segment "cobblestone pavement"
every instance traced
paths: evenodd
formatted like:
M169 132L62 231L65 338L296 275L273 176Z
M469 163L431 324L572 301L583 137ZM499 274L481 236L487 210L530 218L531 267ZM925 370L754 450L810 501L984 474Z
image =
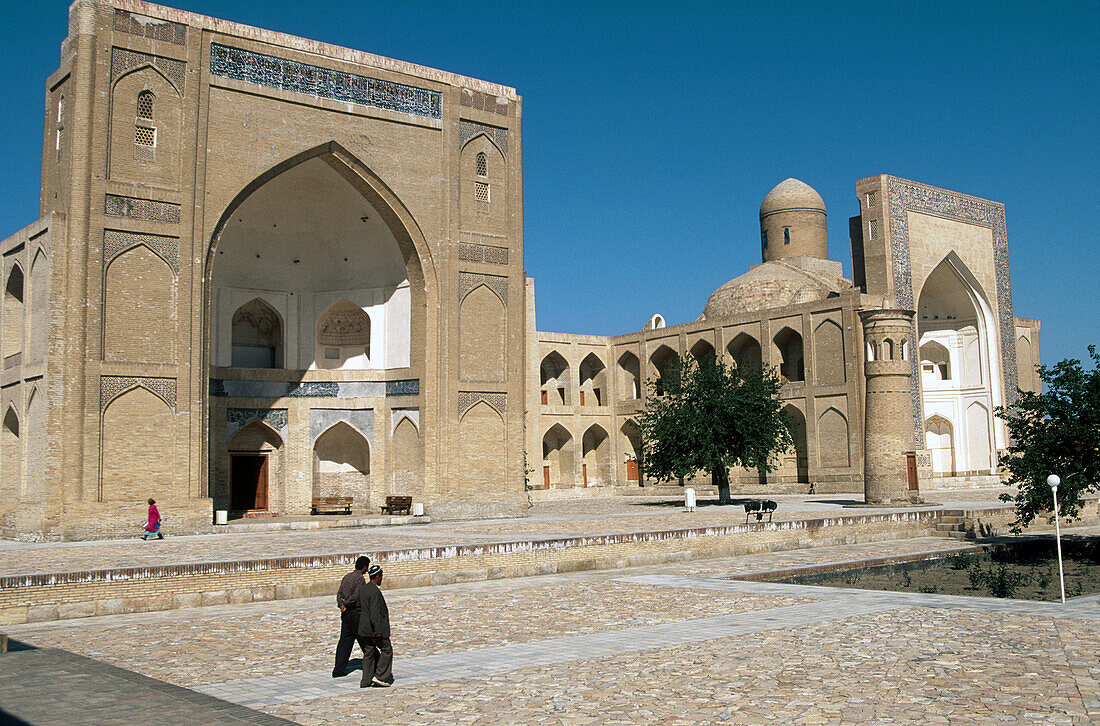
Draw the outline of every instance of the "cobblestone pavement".
M913 593L874 592L726 579L732 575L762 570L899 555L968 545L931 538L771 553L683 564L402 590L387 593L394 622L396 687L359 691L356 675L336 680L329 678L335 631L331 597L92 618L8 627L11 636L36 645L56 644L125 668L304 724L363 722L395 724L837 723L950 724L1027 723L1100 723L1100 605L1094 596L1065 605Z
M532 509L532 516L520 519L341 529L171 536L169 515L166 540L101 540L97 541L34 543L0 539L0 576L247 559L374 551L404 548L663 530L745 523L743 508L704 506L689 514L678 501L666 498L636 497L613 498L541 503ZM775 517L778 521L819 517L825 515L866 514L887 509L845 509L843 496L777 497L781 506ZM951 493L966 496L969 505L994 506L996 491Z

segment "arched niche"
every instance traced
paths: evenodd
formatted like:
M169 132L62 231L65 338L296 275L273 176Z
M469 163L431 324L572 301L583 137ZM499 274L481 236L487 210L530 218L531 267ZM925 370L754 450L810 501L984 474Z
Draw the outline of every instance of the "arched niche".
M460 452L465 462L461 484L467 497L476 498L490 496L495 492L499 492L505 476L504 457L504 422L498 411L484 401L479 401L462 415L459 426Z
M740 333L731 340L726 349L730 360L743 375L758 375L762 369L762 350L759 342L748 333Z
M20 420L13 407L9 406L4 415L2 427L0 427L0 484L0 511L11 511L18 502L21 493L22 483L21 471L22 459Z
M607 404L605 393L606 389L606 367L601 359L594 353L589 353L582 360L578 368L580 388L579 390L580 406L599 406Z
M10 270L5 284L2 309L0 313L2 320L0 350L4 359L22 352L24 339L24 275L22 269L18 264L13 264Z
M955 463L959 471L991 471L994 450L1003 445L1003 427L995 427L990 412L1005 400L999 373L997 323L987 296L975 277L954 252L940 261L924 281L919 292L916 317L921 363L922 404L925 411L966 411L959 423L955 438L966 442L966 464ZM969 406L979 403L981 415L969 412Z
M925 423L925 447L930 451L933 473L945 476L953 476L956 472L954 425L946 418L938 414L929 418Z
M651 380L655 381L656 389L656 395L665 395L675 384L675 380L678 375L678 366L679 358L677 353L669 346L662 344L650 356L650 368L649 372Z
M575 465L573 436L560 424L555 423L546 432L543 437L543 483L548 488L570 487L574 486L574 475Z
M150 363L174 363L176 359L177 322L176 274L165 260L143 245L138 245L126 251L111 261L105 272L104 295L104 342L103 354L105 360Z
M620 434L622 438L622 444L621 449L624 453L625 465L624 477L627 485L639 485L641 480L640 467L642 456L642 440L640 428L631 420L626 420L620 428Z
M619 356L618 362L621 385L621 393L623 400L628 401L639 399L641 394L640 386L641 370L639 358L633 353L628 351Z
M111 180L135 182L171 188L178 187L181 162L181 149L183 106L179 91L154 66L146 65L125 74L115 82L111 89L110 118L110 140L108 156L108 175Z
M947 348L935 340L929 340L920 346L920 359L922 384L930 386L936 386L945 381L950 381L952 377L951 372L950 354Z
M551 405L569 405L570 401L569 392L569 366L567 361L558 351L554 350L545 355L540 363L540 379L541 403Z
M260 298L255 298L234 311L231 319L232 327L231 337L232 353L231 363L233 367L250 368L283 368L283 321L276 310Z
M783 409L790 424L794 448L780 455L779 466L774 474L778 481L788 483L809 483L807 432L806 420L804 415L798 407L788 404Z
M708 341L704 339L700 339L693 344L690 349L691 356L696 360L699 365L710 364L714 364L716 357L716 353L713 345Z
M817 430L819 461L820 466L824 468L843 468L851 465L850 451L849 427L847 419L837 408L829 407L818 419Z
M786 382L797 382L805 380L803 356L803 343L802 336L790 327L784 327L774 336L773 341L776 356L780 362L779 369L781 379Z
M29 328L27 336L27 360L31 362L40 362L45 360L49 336L49 261L43 249L37 249L30 270L30 288L28 297L29 307L27 317Z
M470 140L462 149L460 155L460 216L463 229L499 235L506 234L508 227L507 204L509 189L505 158L499 148L485 134L479 134Z
M610 441L606 430L597 424L594 424L587 429L582 437L582 482L584 486L602 486L610 484Z
M360 432L345 422L339 421L324 431L316 440L313 447L313 480L312 491L314 497L352 497L354 507L365 508L369 505L370 495L371 455L369 444Z
M341 297L365 311L372 320L371 369L408 368L411 360L423 360L427 338L427 313L436 298L434 272L428 285L424 263L428 259L426 243L410 213L382 180L340 145L330 142L293 157L257 177L234 198L216 225L208 256L208 267L212 270L208 301L211 320L210 356L214 366L230 366L232 312L250 300L262 296L285 318L284 368L304 371L314 363L315 324L328 306Z
M846 364L844 340L840 325L835 321L828 319L820 323L815 330L813 336L815 381L820 384L829 384L844 383L846 379Z
M178 439L173 411L164 399L142 387L135 387L111 400L102 416L102 470L101 500L112 502L140 502L148 498L170 498L182 491L181 473L186 469L177 464Z
M1021 389L1027 391L1039 392L1039 388L1036 384L1037 376L1031 342L1027 337L1021 336L1017 340L1016 347L1018 384Z
M327 307L320 315L315 326L315 350L313 367L321 369L364 369L369 367L371 351L371 318L363 309L347 300L342 298Z
M228 507L231 511L240 512L277 510L276 503L281 499L283 492L283 440L277 431L260 421L253 421L235 433L228 443L229 467L228 496Z
M477 381L501 381L505 380L506 310L503 300L485 284L477 286L464 296L460 304L459 317L460 344L459 349L459 368L462 379Z
M395 428L391 442L392 493L399 495L416 496L423 490L423 457L419 431L417 427L409 417L403 416Z

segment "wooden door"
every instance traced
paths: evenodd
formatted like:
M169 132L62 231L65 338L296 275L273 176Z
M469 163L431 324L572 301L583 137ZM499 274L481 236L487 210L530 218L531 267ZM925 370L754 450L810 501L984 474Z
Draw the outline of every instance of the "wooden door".
M268 477L267 454L230 454L230 510L237 511L266 510L268 502Z
M256 486L256 492L254 502L254 509L261 510L268 510L268 458L265 454L261 459Z
M544 489L550 489L551 469L550 465L544 465L543 469L544 479Z
M585 391L581 389L580 394L580 406L584 406L585 404Z
M638 464L636 460L626 461L627 479L629 481L638 481L639 477Z
M541 390L541 405L548 405L548 392L545 390Z
M587 465L586 463L582 463L582 477L584 486L588 487Z
M906 453L907 464L908 490L913 491L918 491L918 482L916 456L914 453Z

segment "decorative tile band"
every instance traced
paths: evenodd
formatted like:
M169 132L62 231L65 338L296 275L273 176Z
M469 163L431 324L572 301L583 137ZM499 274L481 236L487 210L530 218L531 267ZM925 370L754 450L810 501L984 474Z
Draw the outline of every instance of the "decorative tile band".
M285 431L288 425L287 416L287 409L273 409L229 408L227 412L227 434L230 435L229 430L235 431L254 421L259 421L279 431Z
M505 415L507 404L507 394L498 392L484 392L460 391L458 394L458 415L460 418L470 409L479 402L483 401L495 409L502 417Z
M407 380L386 381L385 394L387 397L419 395L419 379L405 379Z
M304 382L306 383L291 384L286 394L287 397L313 397L330 398L337 397L339 388L337 382Z
M181 96L184 94L186 64L182 61L162 57L127 49L112 47L111 74L112 85L119 77L132 70L147 65L151 66L160 71L169 81Z
M130 389L139 387L144 388L162 399L172 408L173 413L176 409L176 380L171 378L134 377L127 376L100 376L100 398L101 412L105 410L111 401Z
M104 239L103 260L105 266L122 253L136 246L142 245L148 248L163 259L178 276L179 239L174 237L146 234L138 234L114 230L104 230Z
M104 203L104 213L109 216L126 217L140 220L180 224L180 205L172 203L107 194Z
M461 242L459 245L459 252L458 256L460 260L479 262L494 264L507 265L509 261L509 251L507 248L481 244Z
M324 68L228 46L211 43L210 72L214 75L283 90L437 119L441 118L442 94L435 91Z
M419 379L411 379L388 381L354 381L342 382L328 381L296 383L273 381L250 381L215 379L210 379L209 395L215 397L259 398L264 399L295 398L375 398L419 395Z
M508 153L508 129L488 125L466 120L460 120L459 128L460 134L460 148L466 145L466 143L475 137L480 134L484 134L492 140L506 157Z
M992 232L1002 373L1006 406L1016 402L1017 379L1015 325L1013 313L1005 215L1003 205L890 176L888 180L892 236L894 291L899 306L916 311L913 288L907 212L911 211L928 212L991 228ZM911 379L910 383L915 440L917 448L924 448L922 404L920 390L919 355L911 357ZM914 318L912 340L919 342Z
M185 45L187 26L179 23L157 19L115 8L113 30L149 38L154 40L163 41L178 45Z
M459 272L459 290L458 299L462 300L470 292L480 285L486 285L500 296L505 305L507 305L507 277L467 272Z

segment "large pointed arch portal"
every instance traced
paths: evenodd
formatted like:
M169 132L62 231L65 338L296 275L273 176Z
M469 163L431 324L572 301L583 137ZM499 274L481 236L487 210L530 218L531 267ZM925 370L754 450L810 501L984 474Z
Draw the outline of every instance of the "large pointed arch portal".
M207 399L211 436L211 470L216 490L227 475L226 452L217 431L224 428L227 409L277 407L279 399L305 398L297 405L314 407L313 397L340 397L351 408L379 408L395 380L403 392L428 396L423 389L433 379L425 369L433 359L438 288L426 240L408 209L375 173L338 143L330 142L296 155L259 175L231 200L214 227L206 260L204 354L212 395L223 397L216 406ZM238 311L250 304L271 312L264 320L280 329L267 331L265 356L240 356Z

